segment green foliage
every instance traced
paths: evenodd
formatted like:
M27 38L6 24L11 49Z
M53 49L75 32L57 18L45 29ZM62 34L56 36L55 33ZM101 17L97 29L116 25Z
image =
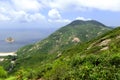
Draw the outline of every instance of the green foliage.
M27 80L31 79L32 80L36 78L37 76L36 72L32 69L26 69L26 70L22 68L20 68L16 73L14 78L17 80Z
M19 66L28 67L32 67L36 65L37 67L37 65L41 65L41 63L44 59L44 61L47 60L52 57L52 55L48 55L48 53L51 54L57 54L55 55L54 56L55 59L56 55L61 53L67 49L68 49L72 46L74 46L81 43L81 44L90 40L112 29L110 28L109 28L104 25L103 24L96 21L85 21L77 20L61 28L52 34L47 38L43 40L32 45L29 45L22 48L17 51L18 57L17 62L16 60L17 65L16 66L16 70ZM79 38L80 42L72 42L72 41L75 37ZM94 52L98 49L93 49L93 53ZM76 54L77 52L78 51L79 53L79 50L76 49ZM28 66L32 64L33 64L33 66ZM73 52L74 54L74 49Z
M4 68L0 66L0 78L6 78L7 76L7 72L3 69Z
M116 56L112 57L112 59L110 61L111 65L114 65L115 67L120 68L120 56Z
M11 76L8 78L4 80L16 80L16 77L12 76Z
M48 70L50 71L44 74L45 79L50 80L64 80L68 78L64 77L67 75L68 77L67 71L69 67L68 67L66 63L60 62L62 61L56 60L58 61L55 61L53 65L51 70Z
M76 21L64 27L52 34L46 39L33 45L22 48L17 52L18 56L18 57L16 61L14 71L16 72L7 79L11 79L24 80L37 80L41 79L46 80L120 80L120 37L119 39L120 28L115 29L101 36L100 36L95 39L90 41L89 40L99 35L96 35L99 31L103 33L109 30L109 28L108 28L102 24L95 21L86 21L88 22L80 21ZM76 37L76 36L81 39L81 41L87 43L75 43L71 42L71 39L68 38L71 36ZM107 44L101 46L105 40L108 40L109 38L110 42L106 42ZM90 33L89 38L87 38L84 36ZM108 48L104 50L103 50L106 46ZM54 53L52 54L47 54L49 53ZM67 42L68 44L65 43Z

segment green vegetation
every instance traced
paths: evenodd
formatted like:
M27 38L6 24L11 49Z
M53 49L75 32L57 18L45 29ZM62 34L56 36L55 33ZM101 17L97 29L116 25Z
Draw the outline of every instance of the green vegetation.
M73 45L76 45L77 42L81 43L86 42L110 30L112 29L98 22L93 20L89 21L85 21L77 20L75 21L74 21L71 23L61 28L52 34L47 38L33 45L29 45L25 47L20 49L19 51L18 49L18 54L21 55L21 53L25 55L27 55L27 53L31 55L34 55L34 53L59 53L65 49L68 48Z
M22 48L17 51L18 57L17 61L15 62L17 62L17 66L19 65L25 67L34 67L37 63L37 65L41 65L41 63L44 59L44 63L46 58L47 61L49 58L52 59L54 58L50 58L58 55L61 55L62 51L63 51L71 47L72 46L74 46L78 44L78 43L81 44L90 40L112 29L110 28L109 28L101 23L98 22L93 20L89 21L85 21L77 20L69 24L64 27L61 28L52 34L47 38L43 40L32 45L29 45ZM33 64L33 66L28 66L31 64Z
M106 33L104 34L99 36L97 35L89 39L87 39L83 37L80 38L80 32L78 31L75 32L78 38L81 39L81 42L71 42L71 39L69 42L69 37L68 37L71 31L74 30L73 27L75 27L76 29L76 25L79 24L82 28L78 29L78 26L77 29L77 30L82 30L84 24L85 25L92 25L90 24L98 25L91 31L96 32L98 32L94 30L95 28L97 31L97 27L99 25L103 26L101 23L97 23L96 21L87 21L87 24L83 21L76 21L64 27L57 31L56 32L46 39L42 41L32 45L21 48L17 53L18 53L18 57L16 57L13 70L10 73L12 74L8 76L6 80L54 80L120 80L120 27L108 32L106 32L106 31L110 29L106 27L105 26L103 27L108 29L105 31ZM59 43L58 42L58 46L55 46L54 40L59 39L60 38L64 40ZM55 33L59 33L59 31L63 33L64 32L66 32L62 35L66 37L59 37L62 36ZM67 40L69 44L63 45ZM14 59L14 57L9 57L8 62L10 59ZM88 28L85 28L86 32ZM84 34L85 34L84 30L83 33ZM92 39L92 38L96 38L94 39ZM55 49L55 50L52 49L56 48ZM71 30L70 32L68 31ZM62 47L61 45L62 43Z
M3 69L4 68L0 66L0 78L4 79L5 78L7 77L7 72Z

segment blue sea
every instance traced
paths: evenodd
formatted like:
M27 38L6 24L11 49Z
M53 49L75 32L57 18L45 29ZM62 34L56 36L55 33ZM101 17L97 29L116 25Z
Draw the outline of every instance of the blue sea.
M0 29L0 52L11 52L18 51L16 50L26 45L31 44L32 44L41 40L45 38L53 32L55 30L51 30L39 29ZM10 37L14 38L15 42L11 43L6 42L5 39L7 38Z

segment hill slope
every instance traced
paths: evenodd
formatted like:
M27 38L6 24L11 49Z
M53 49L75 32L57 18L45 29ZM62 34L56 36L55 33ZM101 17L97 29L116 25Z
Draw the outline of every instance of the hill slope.
M57 57L61 56L62 51L63 51L71 47L72 46L79 44L77 43L81 44L90 40L112 29L110 28L109 28L101 23L93 20L89 21L85 21L77 20L75 21L74 21L67 25L61 28L52 34L47 38L43 40L32 45L29 45L22 48L17 51L18 57L17 61L15 62L19 63L17 65L19 68L20 66L27 67L34 67L36 64L36 66L40 64L41 64L41 62L49 59L54 57L55 56L59 56ZM32 64L34 65L31 65Z
M101 23L93 20L89 21L85 21L77 20L75 21L74 21L71 23L61 28L52 34L47 38L35 44L30 47L28 48L30 49L23 47L25 48L20 49L18 52L20 51L20 54L22 51L22 53L26 52L25 53L29 52L27 53L32 53L32 51L34 51L44 53L56 53L56 52L60 53L61 50L63 50L68 47L72 45L75 45L77 43L81 43L86 42L110 30L112 29L110 28L109 28Z
M22 68L16 73L18 74L11 77L14 78L18 76L18 75L22 77L18 77L17 79L22 79L43 80L120 80L120 27L117 28L100 36L95 39L88 42L82 44L82 45L78 43L79 44L75 45L69 49L63 51L61 55L62 56L57 57L56 59L55 55L53 60L49 59L40 65L37 64L37 67L35 64L33 69L28 68ZM28 66L32 66L32 63L31 65Z
M99 22L93 20L89 21L85 21L77 20L75 21L74 21L67 25L61 28L52 34L47 38L43 40L32 45L29 45L22 48L17 51L18 57L17 62L18 62L20 66L29 67L27 66L32 67L34 67L35 64L36 66L36 63L41 64L39 63L43 61L44 60L48 60L46 59L51 58L50 56L54 57L55 55L60 56L62 51L66 50L67 49L72 46L77 45L79 42L80 44L88 41L108 31L112 29L108 27ZM28 65L33 64L33 66L30 66Z
M54 54L48 54L48 57L43 56L43 54L40 56L47 60L43 60L40 64L40 61L39 61L41 58L38 59L38 55L36 56L29 56L29 55L25 58L22 59L24 60L19 60L13 65L17 66L21 63L18 62L25 63L20 66L24 67L25 68L21 68L17 71L17 75L13 75L16 76L22 76L18 78L21 79L31 79L40 80L38 79L45 80L120 80L120 27L117 28L100 36L88 42L82 44L80 43L77 44L72 46L72 47L63 51L60 56L57 57L57 55L51 56ZM33 62L27 60L34 60L32 59L36 59L33 65ZM29 68L32 66L33 66L33 68ZM31 54L33 53L28 53ZM28 48L29 50L29 47Z
M37 74L37 78L44 80L108 80L120 80L120 27L119 27L93 40L88 42L81 45L81 44L76 45L69 49L64 51L60 57L54 59L54 60L46 62L47 63L42 63L42 65L40 65L35 74Z
M89 21L86 21L76 20L65 26L61 28L52 34L47 38L43 40L32 45L29 45L22 48L17 51L18 56L16 62L16 63L11 65L11 60L15 60L17 58L15 57L7 57L10 58L6 61L1 63L0 64L4 66L4 68L10 71L13 69L13 65L15 67L14 69L15 71L19 69L20 67L27 68L33 68L37 67L43 63L48 63L46 62L52 61L56 58L60 56L61 56L62 52L63 51L69 48L78 44L78 43L80 44L88 41L108 31L112 29L108 27L99 22L93 20ZM52 54L49 54L47 53L51 53Z
M62 53L62 56L50 63L43 65L46 66L49 68L51 68L50 70L48 69L45 73L44 71L44 75L42 75L43 78L52 80L53 79L55 80L60 79L60 80L64 79L73 80L71 79L80 80L108 80L106 79L113 80L120 80L120 27L117 28L97 38L82 45L79 44L70 49L67 50ZM51 66L47 66L50 65L51 63ZM44 70L45 68L41 69Z

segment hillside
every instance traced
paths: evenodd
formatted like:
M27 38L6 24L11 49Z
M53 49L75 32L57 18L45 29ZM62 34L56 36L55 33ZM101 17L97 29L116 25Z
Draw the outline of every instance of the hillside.
M61 56L56 58L53 60L49 60L48 62L44 63L43 63L36 69L32 70L34 75L30 78L36 79L47 80L120 80L120 27L117 28L93 40L83 44L78 44L67 50L63 51ZM30 77L30 73L24 73L22 74L27 75L29 74ZM25 69L20 69L27 72L29 72ZM34 72L35 70L35 74Z
M1 63L0 64L1 65L7 70L11 73L15 74L19 73L21 73L17 75L23 76L26 75L28 75L30 78L30 74L34 74L39 78L43 77L47 79L48 76L52 75L52 69L58 70L58 71L60 70L56 69L58 67L65 64L68 69L69 70L71 66L72 65L66 65L70 62L66 62L66 59L70 60L73 58L78 56L79 54L77 53L82 53L82 52L86 53L90 51L84 52L84 46L88 45L88 43L85 43L96 37L101 35L104 33L105 33L112 29L108 27L99 22L93 20L89 21L86 21L76 20L65 26L61 28L52 34L47 38L41 41L31 45L26 46L22 48L17 51L18 56L16 57L8 56L6 61L4 61ZM50 75L49 75L46 73L49 73L49 69L48 71L49 68L51 70L50 73L51 72ZM91 47L95 46L93 45L92 45L89 47L91 51L92 50ZM23 72L20 71L25 71L25 74L20 74ZM57 79L49 79L52 80L59 80ZM11 61L15 61L14 63ZM34 70L34 71L32 70L33 68ZM64 71L64 66L63 69ZM60 69L62 72L61 68ZM60 73L55 73L58 74ZM61 72L60 74L62 75ZM97 48L96 46L95 48ZM65 58L65 62L64 60ZM61 61L62 59L62 63ZM45 68L45 72L44 70ZM35 78L34 76L33 78Z
M41 66L42 67L40 73L40 74L44 74L42 76L43 79L48 80L120 80L120 27L117 28L97 38L82 45L79 44L69 49L64 51L62 54L62 56L53 61ZM47 71L46 69L47 67Z
M26 79L37 80L120 80L120 27L117 28L102 35L88 42L82 44L82 45L79 43L70 48L63 51L61 55L62 56L56 57L54 55L54 59L48 59L39 65L34 65L34 69L33 67L32 69L28 67L26 68L20 68L14 75L10 76L7 80L11 79L12 80L16 80L16 78L20 80ZM4 74L3 77L7 76L6 75L5 71L1 68ZM32 64L28 66L33 66L33 64ZM18 64L17 62L16 66ZM51 57L50 55L49 57Z
M36 43L37 44L32 45L32 46L26 46L26 49L25 47L20 49L18 52L18 54L24 53L25 51L25 55L27 53L32 53L32 51L34 51L44 53L61 53L59 52L69 47L70 46L75 45L77 43L81 43L86 42L110 30L112 29L99 22L93 20L89 21L85 21L77 20L75 21L74 21L67 25L61 28L52 34L47 38L41 41ZM30 48L28 49L27 47L28 47Z
M17 64L23 66L27 67L31 64L36 65L36 63L41 64L39 63L46 59L51 58L50 56L54 57L55 56L57 55L60 56L62 51L63 51L71 47L72 46L79 44L77 43L81 44L90 40L112 29L108 27L97 21L92 20L90 21L85 21L77 20L75 21L74 21L67 25L61 28L52 34L47 38L43 40L32 45L29 45L22 48L17 51L18 57L17 62L20 64ZM33 67L35 66L31 66L29 67Z

